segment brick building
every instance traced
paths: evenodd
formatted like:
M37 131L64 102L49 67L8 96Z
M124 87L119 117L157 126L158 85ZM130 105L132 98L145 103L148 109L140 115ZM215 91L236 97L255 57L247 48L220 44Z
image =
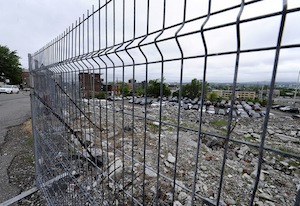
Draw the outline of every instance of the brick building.
M30 83L29 70L24 69L22 72L21 76L22 80L22 82L20 86L20 87L24 89L26 88L30 88Z
M102 83L103 79L101 79L101 74L99 73L89 73L83 72L79 73L79 79L80 87L85 97L93 93L94 91L94 94L98 94L103 90L102 86L103 87Z

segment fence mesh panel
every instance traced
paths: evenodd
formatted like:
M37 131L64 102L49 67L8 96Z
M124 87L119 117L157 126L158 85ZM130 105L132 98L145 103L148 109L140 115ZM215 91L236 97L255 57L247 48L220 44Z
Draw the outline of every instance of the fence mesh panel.
M292 54L295 64L299 65L300 40L289 35L300 30L288 20L299 17L300 6L294 1L274 1L274 7L269 7L271 1L193 1L108 0L101 1L62 33L34 54L29 56L33 129L35 142L36 181L49 205L296 205L300 203L300 146L299 120L283 117L271 110L277 77L286 72L280 58ZM263 81L267 91L263 117L254 117L259 113L245 114L249 105L242 101L253 95L241 88L241 82ZM230 82L223 85L227 94L227 101L218 101L211 82ZM187 98L187 94L195 99Z

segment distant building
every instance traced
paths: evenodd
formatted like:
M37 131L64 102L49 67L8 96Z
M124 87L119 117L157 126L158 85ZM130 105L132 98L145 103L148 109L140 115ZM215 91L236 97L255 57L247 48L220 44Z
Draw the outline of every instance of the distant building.
M280 90L276 89L273 90L273 94L272 98L275 98L280 96ZM263 90L263 94L262 92L263 96L264 97L268 97L269 96L269 92L270 92L268 88L267 90Z
M220 97L223 97L223 91L225 90L211 90L211 92L213 92L217 94L219 98Z
M246 99L250 98L251 99L255 99L256 97L256 92L254 91L236 91L236 97L240 99Z
M97 73L86 73L81 72L80 74L79 72L79 79L80 87L84 95L85 96L89 95L93 93L98 94L103 90L103 86L102 83L103 79L101 79L101 74Z
M246 99L250 98L251 99L255 99L256 95L256 92L254 91L236 91L235 94L236 98L239 99ZM221 97L225 99L230 99L232 95L232 91L230 90L213 90L211 91L215 93L220 97Z
M121 94L121 84L114 84L116 85L110 84L106 84L108 85L103 85L103 90L105 93L106 91L108 96L115 95L117 96Z
M128 82L128 87L129 91L132 91L134 85L136 88L137 84L136 86L136 80L132 79L129 79Z
M30 88L30 79L29 74L30 76L29 70L24 69L23 71L22 69L22 73L21 75L22 81L20 87L24 89L26 88Z
M171 92L171 94L172 94L178 90L179 90L179 88L178 84L172 84L170 83L167 85Z

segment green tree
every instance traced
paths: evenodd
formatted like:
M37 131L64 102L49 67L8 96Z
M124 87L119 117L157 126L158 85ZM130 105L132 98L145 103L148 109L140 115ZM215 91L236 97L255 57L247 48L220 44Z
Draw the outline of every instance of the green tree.
M212 102L214 102L218 101L219 98L217 93L215 92L211 92L206 96L208 96L207 99Z
M191 81L191 83L184 85L182 85L182 95L183 97L187 97L191 99L193 99L197 97L200 97L202 92L202 81L195 78ZM177 91L173 93L173 96L175 96L179 95L179 91ZM205 93L206 93L208 85L209 84L205 83Z
M8 47L0 45L0 73L1 77L2 75L7 79L9 79L11 84L20 84L21 82L21 78L22 70L20 62L20 57L18 56L16 51L10 51Z
M175 96L179 97L179 90L178 90L174 92L173 92L172 96L175 97Z
M120 91L123 96L128 96L130 93L128 83L124 83L124 94L122 94L123 90L123 88L121 84Z
M145 94L145 90L141 87L136 87L135 90L135 94L138 94L136 95L141 96Z
M99 94L95 94L95 98L100 99L105 99L106 97L106 92L102 92L104 91L100 92Z
M160 88L161 82L157 79L153 80L150 80L148 84L148 90L147 92L148 96L151 96L156 98L160 96ZM170 96L171 94L171 92L167 85L164 82L163 84L163 95L161 96Z

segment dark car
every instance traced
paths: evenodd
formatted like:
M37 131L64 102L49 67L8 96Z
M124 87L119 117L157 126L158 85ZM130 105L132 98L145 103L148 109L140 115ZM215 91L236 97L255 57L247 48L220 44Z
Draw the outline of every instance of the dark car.
M291 109L287 112L299 114L299 109L297 108L289 108Z
M296 119L300 119L300 115L296 114L291 116L293 117L292 118Z

